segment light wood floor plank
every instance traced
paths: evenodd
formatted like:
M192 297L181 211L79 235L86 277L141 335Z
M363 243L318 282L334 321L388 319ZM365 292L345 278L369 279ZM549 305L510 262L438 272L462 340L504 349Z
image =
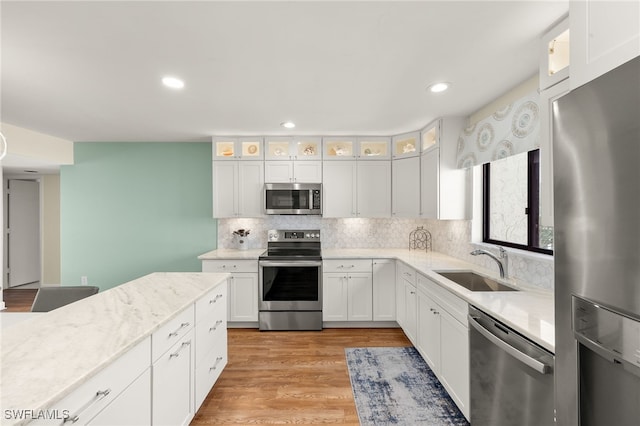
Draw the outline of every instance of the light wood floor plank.
M401 329L326 329L321 332L262 332L252 329L228 329L229 353L229 363L193 420L192 425L326 424L355 425L359 424L343 349L350 347L411 346Z

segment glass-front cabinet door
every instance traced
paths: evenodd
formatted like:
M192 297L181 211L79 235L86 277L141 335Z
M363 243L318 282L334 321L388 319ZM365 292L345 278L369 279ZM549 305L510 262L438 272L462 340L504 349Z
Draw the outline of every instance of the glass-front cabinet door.
M348 160L356 158L356 152L355 147L356 143L356 139L352 137L325 137L323 140L323 156L324 160Z
M438 146L439 138L439 126L440 120L437 120L424 128L421 132L421 154L429 150Z
M265 140L265 159L270 160L292 160L292 147L293 137L266 137Z
M322 160L322 137L294 137L293 148L294 160Z
M412 132L410 133L406 133L401 135L393 136L392 141L392 158L400 158L416 156L419 154L420 132Z
M367 159L376 160L391 159L391 154L390 146L391 144L391 137L359 137L357 141L358 143L358 159Z
M240 159L249 160L258 160L263 159L263 152L262 147L263 141L261 137L213 137L213 148L212 150L213 160L236 160Z

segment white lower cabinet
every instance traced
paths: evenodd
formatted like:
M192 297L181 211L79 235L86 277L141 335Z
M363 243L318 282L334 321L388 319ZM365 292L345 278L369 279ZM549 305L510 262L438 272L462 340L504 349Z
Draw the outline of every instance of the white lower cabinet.
M398 262L396 269L396 300L397 320L405 333L411 342L416 346L417 313L416 271L412 268L402 262Z
M94 426L133 425L147 425L151 424L151 369L147 368L141 376L140 376L130 385L110 404L95 417L86 424Z
M153 363L152 370L152 421L154 425L183 425L188 424L195 414L194 391L194 375L195 367L194 356L193 327L183 335L183 337Z
M373 295L372 272L372 259L345 259L343 260L324 260L323 265L323 321L371 321L373 317Z
M258 301L259 297L258 293L259 289L258 284L258 264L257 260L237 260L230 259L226 260L202 260L202 272L228 272L232 274L228 282L228 313L227 320L230 322L258 322Z
M469 354L468 327L466 318L468 307L466 302L434 283L424 276L418 273L417 278L418 322L416 347L467 419L469 419Z
M391 259L373 259L373 321L396 321L396 296L395 289L396 275L395 260Z

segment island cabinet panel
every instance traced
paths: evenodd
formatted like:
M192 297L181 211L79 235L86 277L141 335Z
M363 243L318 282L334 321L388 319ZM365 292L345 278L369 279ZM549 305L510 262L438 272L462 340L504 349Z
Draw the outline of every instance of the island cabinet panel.
M187 425L194 415L194 394L193 373L194 369L193 328L186 335L166 352L153 364L152 371L153 378L152 395L152 421L154 425Z
M151 339L147 337L99 373L77 388L69 395L49 409L50 413L68 414L69 422L79 425L89 424L98 414L112 404L124 405L137 404L138 397L143 402L140 407L142 417L150 416L150 407L144 404L145 395L140 395L136 392L124 392L139 376L145 387L149 396L150 384L149 376L142 373L149 369L151 346ZM61 419L39 419L29 424L38 425L61 425ZM111 419L107 412L102 419ZM123 424L132 424L128 417ZM118 425L116 421L111 425Z

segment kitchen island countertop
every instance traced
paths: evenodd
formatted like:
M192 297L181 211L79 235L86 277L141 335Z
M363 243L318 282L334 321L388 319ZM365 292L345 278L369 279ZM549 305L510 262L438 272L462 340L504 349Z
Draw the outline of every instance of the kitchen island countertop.
M52 406L144 339L218 285L225 283L229 274L223 273L153 273L33 318L2 330L0 404L3 410L43 410ZM3 418L3 424L9 419Z
M496 272L462 260L436 252L410 251L406 249L363 248L347 249L328 249L322 248L322 259L361 258L396 259L404 262L437 284L480 309L486 312L549 351L555 352L554 300L553 291L546 290L513 280L499 280L496 276ZM471 270L507 283L521 291L499 292L472 292L433 271L452 271L454 270ZM245 251L229 249L211 251L200 256L199 260L256 259L265 249L249 250Z

